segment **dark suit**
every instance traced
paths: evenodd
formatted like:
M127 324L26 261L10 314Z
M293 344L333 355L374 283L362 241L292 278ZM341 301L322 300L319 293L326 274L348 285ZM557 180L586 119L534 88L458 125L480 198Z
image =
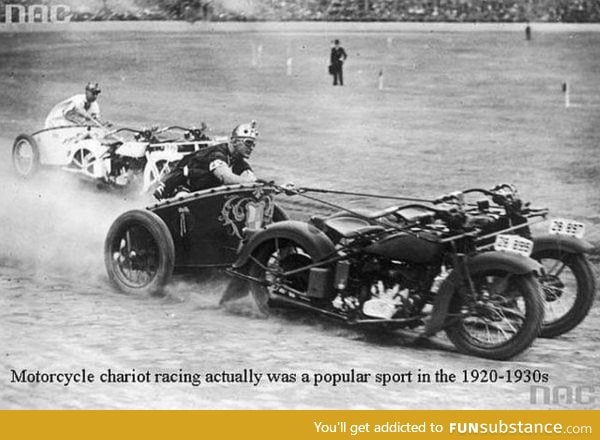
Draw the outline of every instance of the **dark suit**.
M339 85L343 85L343 63L346 59L347 55L343 47L339 46L335 46L331 49L330 64L332 67L333 85L337 85L339 80Z

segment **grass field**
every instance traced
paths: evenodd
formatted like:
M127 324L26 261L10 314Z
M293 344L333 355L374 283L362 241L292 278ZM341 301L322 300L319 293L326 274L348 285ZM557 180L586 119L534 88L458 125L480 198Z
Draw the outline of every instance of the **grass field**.
M550 207L556 214L574 216L594 225L600 223L600 199L596 188L600 180L600 91L600 32L534 32L534 40L527 42L520 31L458 32L348 32L285 32L285 26L274 32L204 32L190 26L190 31L137 32L133 30L93 32L0 33L0 131L5 139L40 128L47 111L58 101L79 91L87 80L99 81L103 89L100 102L104 117L119 124L144 125L177 123L196 126L203 120L218 134L228 133L235 124L256 118L262 137L253 159L256 169L268 178L300 184L394 194L430 196L468 186L487 186L504 181L517 184L525 198ZM330 39L338 36L350 55L345 68L346 85L342 88L332 87L326 71ZM565 108L561 85L568 80L571 90L571 108ZM253 66L253 48L262 47L262 58ZM384 91L378 91L378 70L384 71ZM286 75L286 59L293 59L292 76ZM600 233L593 226L591 239L600 240Z
M39 130L49 109L58 101L79 92L89 80L100 82L103 117L120 125L198 125L204 120L215 134L226 134L239 123L257 119L261 136L252 161L261 177L308 186L386 194L428 197L470 186L488 187L500 182L515 182L525 199L550 207L554 215L580 219L588 224L588 237L597 247L600 243L600 74L600 33L571 27L559 32L534 26L534 40L526 42L521 26L480 28L408 27L335 25L291 26L260 24L204 28L183 23L161 25L158 32L130 23L67 28L62 32L14 32L0 28L0 224L0 344L3 348L0 408L255 408L389 408L518 408L533 409L527 384L444 384L382 388L373 384L313 388L296 385L266 385L260 388L216 386L193 392L187 387L156 388L133 385L58 388L7 383L10 368L74 370L82 367L168 371L255 368L262 371L335 371L352 368L368 372L444 368L455 373L465 368L527 368L548 371L553 386L599 383L598 356L600 340L598 304L579 328L554 340L536 340L532 348L513 361L501 363L462 356L437 336L424 347L412 345L410 334L393 339L366 334L319 319L287 316L263 320L254 317L249 300L223 310L216 306L223 287L222 279L175 280L165 298L135 298L116 293L109 285L102 261L103 240L114 218L127 209L149 203L80 188L61 178L27 185L10 176L10 148L17 133ZM332 87L327 72L330 39L340 38L348 53L345 87ZM348 207L379 206L387 202L349 198L337 199ZM287 203L294 215L309 215L317 207ZM565 108L561 85L566 79L571 87L571 107ZM253 49L261 46L262 58L253 65ZM384 90L378 90L378 72L384 68ZM293 75L286 75L286 60L293 58Z

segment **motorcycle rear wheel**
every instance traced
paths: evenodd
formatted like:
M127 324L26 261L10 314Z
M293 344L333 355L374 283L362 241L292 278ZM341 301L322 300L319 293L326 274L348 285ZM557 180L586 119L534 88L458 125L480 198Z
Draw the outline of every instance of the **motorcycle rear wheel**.
M270 314L277 286L286 286L299 292L306 292L308 288L308 280L309 274L308 270L285 277L281 273L315 263L316 259L307 246L288 239L276 239L263 245L257 252L249 269L249 275L263 282L251 281L250 289L258 310L265 315Z
M593 304L596 293L595 279L591 267L583 254L575 254L567 253L558 249L548 249L532 255L532 258L540 262L545 268L545 274L540 278L544 299L545 314L540 336L546 338L552 338L563 334L571 330L581 323L589 312Z
M450 307L450 313L455 317L445 329L446 334L456 347L464 353L490 359L507 360L522 352L531 345L539 333L543 318L543 305L540 293L542 288L532 274L522 275L513 275L496 271L484 271L471 274L477 298L465 300L456 292Z

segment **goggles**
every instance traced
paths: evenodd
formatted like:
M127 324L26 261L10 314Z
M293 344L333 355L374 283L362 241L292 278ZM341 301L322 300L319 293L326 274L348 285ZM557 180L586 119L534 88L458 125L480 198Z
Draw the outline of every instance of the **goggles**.
M250 148L254 148L256 144L256 141L253 139L246 138L248 139L240 139L237 141L245 146L245 147Z

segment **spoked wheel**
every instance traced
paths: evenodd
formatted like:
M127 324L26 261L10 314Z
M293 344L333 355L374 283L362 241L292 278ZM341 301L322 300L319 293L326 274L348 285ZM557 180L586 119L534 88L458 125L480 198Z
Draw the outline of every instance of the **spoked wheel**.
M269 314L269 305L280 295L296 298L307 293L308 287L309 270L302 270L288 275L284 273L300 269L318 260L303 245L287 239L276 239L271 242L265 244L256 255L249 270L249 276L261 280L260 282L251 282L251 291L258 308L263 314Z
M160 217L150 211L140 210L132 210L123 214L115 220L108 233L105 243L105 263L110 280L122 291L126 293L147 295L160 293L163 288L169 281L173 271L175 257L173 240L166 225Z
M539 332L543 317L543 307L539 284L532 275L516 275L490 271L471 274L475 292L475 298L464 298L456 292L451 305L451 323L445 330L449 338L459 350L469 354L492 359L505 360L519 354L532 344Z
M79 172L84 175L91 178L95 178L94 169L94 165L97 159L92 152L86 149L78 149L73 156L72 162L69 167L74 170Z
M165 175L169 173L170 169L169 161L165 160L159 160L155 162L150 161L149 160L144 169L144 179L142 192L145 193L153 190Z
M30 136L23 134L17 137L13 145L12 154L12 163L17 175L25 179L30 178L37 172L40 163L39 148L35 140Z
M591 309L595 296L595 280L590 265L583 254L570 254L560 250L549 249L537 253L531 256L544 266L545 273L540 279L543 292L545 313L540 336L549 338L561 335L571 330L582 322Z

